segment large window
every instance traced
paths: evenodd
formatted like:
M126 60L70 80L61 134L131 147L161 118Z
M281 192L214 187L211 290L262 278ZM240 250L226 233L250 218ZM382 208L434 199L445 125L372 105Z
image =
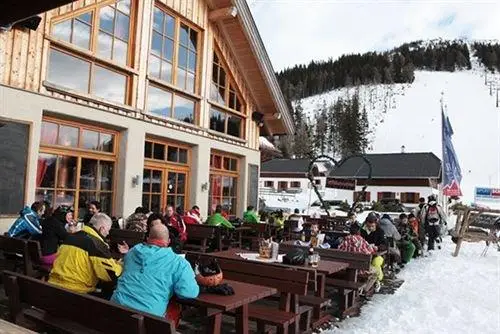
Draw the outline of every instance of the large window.
M0 211L0 215L17 215L25 203L25 187L27 159L29 152L28 146L29 142L29 125L10 122L0 119Z
M40 155L38 159L36 183L36 199L49 201L53 207L64 205L74 206L78 218L82 218L87 212L87 204L93 200L101 201L102 211L109 214L113 214L114 175L116 156L116 133L111 131L74 123L68 123L46 118L42 123Z
M286 191L288 188L288 182L286 181L278 181L278 191Z
M300 188L301 186L301 185L300 181L293 181L291 182L290 183L290 188Z
M231 215L236 215L238 196L237 190L238 172L238 160L236 157L219 153L212 153L210 159L210 179L209 202L209 208L212 213L217 205L221 205L224 211Z
M142 205L155 212L160 212L168 205L172 205L177 209L186 210L188 205L188 187L190 163L190 148L184 145L152 140L146 140L144 154L145 162L145 166L143 178L143 196Z
M52 46L50 50L47 79L51 83L70 89L88 94L114 102L127 103L128 74L124 72L116 66L112 70L110 65L130 66L131 9L132 0L121 0L114 2L107 2L92 6L84 12L68 18L56 19L52 24L51 34L53 38L67 43L57 43L58 48ZM88 53L82 53L79 49L84 49ZM68 43L73 46L68 48Z
M364 194L361 192L357 191L353 193L353 202L358 201L358 196L360 202L370 202L371 200L371 193L369 192L364 192Z
M241 138L243 137L243 118L222 110L215 107L210 107L210 129L233 136Z
M402 192L400 195L400 199L401 203L416 204L418 204L419 203L420 193L412 192Z
M226 68L218 54L215 51L213 55L212 74L212 78L210 90L210 99L217 104L210 107L210 129L219 132L227 134L235 137L244 138L244 117L241 115L245 113L240 95L237 91L235 82L230 77L227 73ZM216 105L224 106L225 108L220 107Z
M151 76L172 84L185 91L191 93L195 93L196 89L197 69L199 44L198 31L178 18L155 6L153 18L153 28L149 61L149 72Z
M167 90L149 84L148 93L148 111L153 114L162 117L167 117L177 119L177 120L189 123L195 123L195 101L179 94L175 94Z
M274 186L274 181L264 181L264 187L271 188L275 187Z

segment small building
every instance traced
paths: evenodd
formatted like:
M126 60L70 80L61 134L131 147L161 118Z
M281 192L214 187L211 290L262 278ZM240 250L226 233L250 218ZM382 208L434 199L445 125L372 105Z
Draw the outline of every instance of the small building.
M372 178L368 185L363 202L368 203L375 201L385 201L398 200L406 206L413 207L417 205L420 197L426 197L432 194L438 194L438 187L441 180L442 171L441 160L433 153L387 153L383 154L367 154L366 158L371 162L372 170ZM359 193L367 182L369 171L369 167L362 158L351 158L340 166L331 170L326 181L328 189L326 196L334 189L341 189L344 198L334 198L347 201L351 203L357 198ZM350 196L346 197L345 189L350 189Z
M310 189L310 182L307 176L310 164L310 159L274 159L262 163L261 168L259 186L259 190L267 190L273 192L277 192L300 193ZM323 189L325 185L328 172L328 169L323 162L318 162L314 164L312 171L318 189Z
M23 206L37 200L48 200L54 206L65 204L73 206L78 217L82 217L90 200L101 201L104 213L127 217L140 205L156 211L163 210L168 203L182 210L198 204L204 217L218 204L222 204L230 214L241 215L247 205L258 205L258 180L260 160L259 137L294 133L291 116L246 0L91 0L73 1L38 1L42 6L33 6L26 1L17 1L15 9L0 13L0 219L2 231L10 224ZM25 18L37 15L38 19L22 24L23 14Z

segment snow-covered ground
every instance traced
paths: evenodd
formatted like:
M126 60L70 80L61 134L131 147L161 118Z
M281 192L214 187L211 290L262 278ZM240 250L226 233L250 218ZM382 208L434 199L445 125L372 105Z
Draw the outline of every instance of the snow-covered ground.
M463 243L459 256L455 258L451 255L456 247L449 238L445 238L443 249L436 251L429 257L416 260L408 264L398 277L406 281L393 295L375 295L372 300L362 307L360 316L342 321L338 329L325 331L322 333L390 334L417 333L490 334L500 333L500 254L495 247L491 246L486 257L480 257L486 243Z

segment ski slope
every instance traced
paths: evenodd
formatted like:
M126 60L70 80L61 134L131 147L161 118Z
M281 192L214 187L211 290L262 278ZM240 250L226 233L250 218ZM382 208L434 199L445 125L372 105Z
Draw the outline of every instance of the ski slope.
M449 238L445 238L442 250L434 251L429 257L417 259L409 263L397 277L406 281L393 295L374 295L373 299L362 307L360 317L346 319L338 324L339 328L323 331L322 334L335 333L377 334L382 333L399 334L410 333L414 334L443 333L466 334L474 333L489 334L500 333L500 286L498 282L500 275L500 253L491 245L486 257L479 257L485 246L484 242L463 244L458 257L450 256L456 247Z
M496 95L490 96L490 89L485 85L484 70L474 59L472 71L438 72L415 71L415 81L411 84L375 85L341 89L302 100L302 105L309 118L314 119L317 107L323 100L330 104L343 96L359 91L361 102L368 110L370 126L372 130L370 152L377 153L400 152L403 144L407 152L434 152L438 157L442 157L441 144L441 134L440 99L443 98L454 131L453 142L463 173L462 188L464 202L469 203L473 201L474 186L487 186L500 187L500 108L496 108Z

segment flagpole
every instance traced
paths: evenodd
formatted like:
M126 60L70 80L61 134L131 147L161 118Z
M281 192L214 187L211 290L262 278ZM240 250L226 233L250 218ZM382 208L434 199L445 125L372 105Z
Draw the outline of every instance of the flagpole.
M440 129L441 133L441 141L442 145L441 150L442 155L441 164L441 177L442 179L440 184L439 185L438 190L441 197L442 203L441 201L442 206L445 210L445 213L448 214L447 196L444 195L443 187L445 168L444 163L445 157L445 153L444 128L444 93L442 90L440 101L441 115L440 119L441 119Z

